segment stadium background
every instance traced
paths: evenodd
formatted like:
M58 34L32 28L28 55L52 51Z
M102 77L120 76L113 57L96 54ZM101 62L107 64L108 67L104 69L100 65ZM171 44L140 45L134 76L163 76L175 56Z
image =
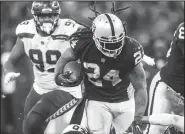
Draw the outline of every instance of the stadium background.
M143 45L145 52L145 54L155 59L156 63L155 67L144 66L146 71L147 79L148 84L150 84L151 80L154 75L164 64L166 60L166 53L170 46L170 42L172 38L174 31L179 24L184 21L184 2L178 2L117 2L116 7L119 8L124 7L128 5L132 5L131 8L121 12L117 14L121 19L127 22L127 35L132 37L139 41ZM23 114L22 116L25 99L31 87L33 80L32 70L31 63L25 58L18 63L17 69L21 74L14 84L8 87L7 88L2 81L1 90L2 93L6 94L6 98L1 98L1 134L21 134L21 129ZM1 2L1 66L2 68L3 61L6 60L6 52L10 52L16 40L15 31L17 25L24 20L33 18L30 12L32 2L28 2L24 1L20 2L7 2L3 1L5 2ZM61 15L62 18L67 18L71 16L75 17L79 21L89 25L91 24L91 20L86 18L95 14L87 8L93 2L60 2L62 10ZM111 6L111 2L97 2L97 10L101 12L110 12ZM12 90L8 89L12 88Z

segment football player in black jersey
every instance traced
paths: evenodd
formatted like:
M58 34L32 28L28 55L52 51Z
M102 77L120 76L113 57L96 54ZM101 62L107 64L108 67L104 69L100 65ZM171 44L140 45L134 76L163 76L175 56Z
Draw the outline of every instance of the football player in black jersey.
M142 133L142 129L140 129L140 125L141 119L144 114L146 108L147 102L146 80L144 70L141 64L141 62L143 55L143 48L137 41L130 37L126 36L125 28L122 22L116 15L108 13L104 13L106 14L101 14L94 19L91 29L83 32L79 39L75 43L71 44L71 48L67 49L64 53L59 59L56 66L55 71L55 80L58 85L66 86L71 83L69 78L63 76L63 70L65 65L70 61L80 59L83 69L85 73L84 79L85 93L88 100L87 110L88 122L89 129L95 134L109 134L111 125L115 128L117 134L124 133L133 122L135 129L138 133Z
M173 39L171 43L171 47L168 53L168 59L166 63L162 68L159 73L157 73L155 77L153 79L150 87L149 96L149 104L148 115L158 114L163 113L167 113L171 114L172 112L178 115L183 115L184 117L184 23L181 23L175 31ZM146 129L147 134L161 134L165 132L166 127L162 126L152 125L148 125L147 130Z

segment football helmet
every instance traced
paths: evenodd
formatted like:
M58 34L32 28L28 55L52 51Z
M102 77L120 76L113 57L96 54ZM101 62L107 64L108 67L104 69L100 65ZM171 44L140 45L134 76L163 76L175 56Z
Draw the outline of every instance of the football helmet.
M91 134L89 130L90 129L88 129L77 124L72 124L68 126L67 126L62 133L63 134Z
M34 1L32 4L31 12L34 17L34 20L36 24L36 27L40 30L47 34L51 34L55 29L58 23L59 17L59 13L60 15L61 9L59 3L56 1Z
M101 51L105 56L110 57L114 57L118 56L121 52L124 45L124 37L126 36L126 32L124 26L122 22L116 15L108 13L104 14L101 14L95 18L92 24L93 39L95 42L95 44L99 51Z

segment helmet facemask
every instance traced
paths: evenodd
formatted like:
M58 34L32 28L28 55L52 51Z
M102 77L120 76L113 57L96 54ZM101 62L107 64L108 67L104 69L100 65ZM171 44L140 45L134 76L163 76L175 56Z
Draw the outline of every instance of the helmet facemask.
M36 23L37 27L38 28L42 31L46 33L47 34L51 34L54 30L56 27L58 23L59 18L59 14L53 14L49 13L51 14L38 14L34 15L34 19Z
M58 24L59 16L59 15L61 11L59 3L56 1L34 1L32 5L32 7L31 12L34 17L34 19L37 29L38 29L47 34L52 34L52 33L55 29Z
M105 56L110 57L117 57L121 52L124 45L124 33L119 34L121 35L115 36L111 36L107 38L106 37L102 37L100 38L96 37L95 33L93 37L93 38L95 42L95 44L99 51L101 51Z

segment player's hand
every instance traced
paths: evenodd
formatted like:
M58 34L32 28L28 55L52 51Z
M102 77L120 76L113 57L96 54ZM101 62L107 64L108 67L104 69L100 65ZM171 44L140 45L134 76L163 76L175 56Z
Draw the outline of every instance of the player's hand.
M13 81L18 77L20 76L20 73L10 72L6 74L4 78L5 85L6 84L7 84Z
M70 79L70 75L74 72L70 71L68 71L64 73L59 75L58 78L60 82L61 85L64 86L69 87L73 85L76 81L72 79Z
M139 118L135 118L135 119L132 124L133 129L132 127L133 131L132 129L133 133L134 134L143 134L143 130L142 121L140 117Z

